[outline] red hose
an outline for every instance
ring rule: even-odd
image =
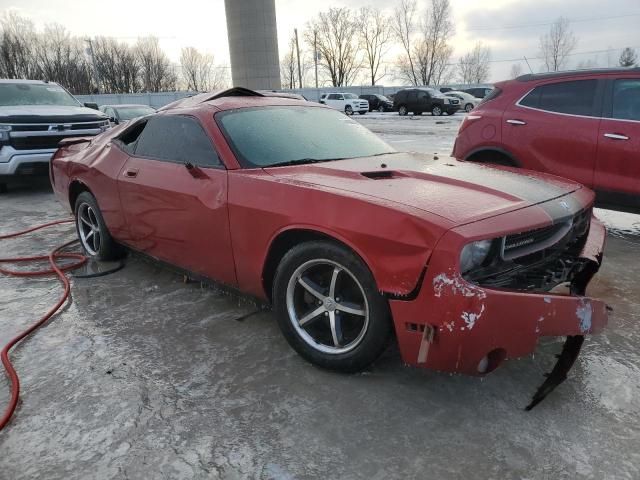
[[[59,253],[64,249],[78,241],[74,240],[56,248],[47,255],[0,259],[0,263],[15,263],[38,262],[47,259],[51,268],[32,271],[20,271],[0,268],[0,273],[20,277],[34,277],[55,274],[64,286],[64,292],[56,304],[42,317],[30,327],[13,338],[4,346],[0,354],[1,359],[11,384],[11,399],[0,420],[0,431],[7,425],[13,414],[18,402],[20,385],[18,376],[9,358],[9,351],[19,342],[39,328],[57,312],[67,300],[70,294],[70,283],[64,272],[80,267],[88,260],[84,255],[77,253]],[[22,231],[0,236],[0,240],[18,237],[39,230],[59,224],[73,223],[73,220],[60,220],[41,225]],[[62,266],[58,266],[56,261],[60,259],[76,259],[75,262]]]

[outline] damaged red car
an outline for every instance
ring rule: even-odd
[[[591,214],[595,194],[577,183],[541,173],[520,173],[428,155],[398,152],[353,119],[321,105],[237,88],[188,98],[97,137],[65,140],[51,162],[51,180],[58,199],[75,215],[79,239],[88,256],[102,260],[119,254],[122,246],[172,264],[197,277],[210,279],[272,303],[281,329],[291,346],[303,357],[320,366],[350,372],[362,369],[378,358],[395,334],[405,364],[473,375],[489,373],[507,359],[531,354],[542,336],[568,336],[555,369],[536,395],[534,404],[562,381],[579,351],[584,335],[601,331],[608,320],[604,302],[584,296],[587,285],[600,266],[605,235],[604,226]]]

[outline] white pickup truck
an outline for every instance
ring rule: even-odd
[[[103,113],[84,106],[62,87],[56,83],[36,80],[0,80],[0,193],[7,191],[7,181],[23,176],[48,174],[50,158],[56,150],[60,140],[69,137],[94,136],[110,128],[109,118]]]
[[[320,99],[320,103],[341,111],[348,115],[353,115],[356,111],[361,115],[363,115],[369,111],[369,104],[367,100],[361,99],[356,95],[351,93],[330,93],[321,95]]]

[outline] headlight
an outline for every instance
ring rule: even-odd
[[[480,240],[467,244],[462,250],[460,256],[460,269],[462,274],[466,273],[475,268],[479,267],[487,258],[490,252],[493,241],[491,240]]]
[[[12,127],[9,125],[0,125],[0,141],[7,141],[9,138],[9,132],[11,131]]]
[[[444,99],[444,104],[449,104],[450,102],[451,101],[447,98]]]

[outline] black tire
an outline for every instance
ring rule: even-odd
[[[384,105],[383,107],[382,105],[378,107],[377,111],[381,113],[384,113],[385,111]]]
[[[345,114],[351,116],[349,115],[353,115],[353,109],[350,105],[346,105],[345,108]]]
[[[441,106],[437,105],[434,105],[431,110],[432,115],[435,116],[442,116],[444,112]]]
[[[4,194],[8,192],[8,187],[6,183],[0,183],[0,194]]]
[[[473,104],[469,103],[465,105],[465,111],[468,113],[472,111],[474,107]]]
[[[398,109],[399,115],[402,116],[406,116],[408,113],[408,109],[406,105],[400,105]]]
[[[310,362],[324,368],[345,372],[357,372],[374,362],[384,351],[388,345],[392,330],[390,312],[387,300],[380,294],[372,274],[362,260],[355,254],[346,248],[328,241],[312,241],[297,245],[284,256],[276,271],[273,290],[273,298],[274,308],[281,331],[288,342],[301,356]],[[287,299],[290,282],[298,289],[300,283],[293,279],[297,270],[314,261],[328,261],[345,269],[352,277],[346,277],[349,283],[356,279],[366,299],[368,322],[360,331],[359,339],[350,351],[329,353],[319,350],[323,347],[318,343],[313,346],[298,331],[297,320],[290,316]],[[312,328],[329,329],[329,320],[319,313]],[[314,309],[317,302],[324,303],[311,296],[309,308]],[[335,301],[340,302],[339,296],[335,294]]]
[[[364,115],[368,112],[364,111],[359,111],[358,113],[361,115]]]
[[[110,234],[102,216],[95,197],[90,192],[84,191],[78,196],[75,203],[74,210],[76,229],[80,243],[87,257],[97,260],[113,260],[122,256],[122,249],[113,239]],[[90,238],[95,238],[96,231],[100,240],[97,245],[91,240],[91,246],[89,246],[90,240],[85,240],[86,234],[81,233],[81,228],[87,228],[81,217],[86,211],[88,214],[88,208],[94,215],[94,220],[97,228]]]

